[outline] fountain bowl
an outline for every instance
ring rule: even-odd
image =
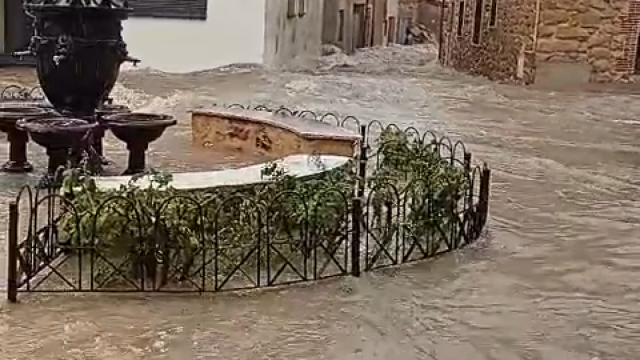
[[[16,124],[20,119],[24,119],[26,118],[31,119],[51,114],[51,111],[44,108],[34,106],[30,106],[17,103],[15,104],[10,103],[6,104],[0,105],[0,131],[9,132],[16,129]]]
[[[88,132],[96,127],[98,123],[91,123],[85,120],[75,118],[58,116],[43,117],[32,119],[21,119],[15,124],[18,129],[29,133],[33,141],[39,145],[48,149],[77,148]]]
[[[128,144],[137,143],[149,143],[158,139],[164,132],[166,128],[178,124],[173,116],[161,114],[143,113],[134,113],[120,113],[109,115],[102,117],[102,121],[112,132],[118,139]]]

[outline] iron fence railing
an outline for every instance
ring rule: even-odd
[[[81,210],[78,198],[62,195],[58,189],[39,190],[25,187],[9,208],[8,298],[16,302],[18,292],[208,292],[273,286],[350,275],[359,276],[361,272],[433,257],[464,247],[480,237],[488,217],[490,169],[471,165],[472,157],[462,142],[453,142],[432,132],[421,133],[413,127],[403,129],[378,122],[363,124],[356,117],[267,106],[243,106],[234,104],[228,106],[299,116],[357,129],[362,137],[355,157],[341,171],[342,177],[336,183],[324,182],[321,187],[302,179],[295,188],[283,188],[276,182],[250,188],[209,192],[202,194],[169,192],[152,199],[130,193],[111,196],[91,205],[91,211]],[[392,160],[394,154],[381,138],[390,132],[401,136],[412,146],[402,161]],[[421,165],[427,156],[433,156],[437,163],[452,171],[435,186],[431,182],[437,175]],[[459,192],[448,191],[461,184]]]
[[[39,101],[43,101],[45,98],[41,87],[23,87],[16,85],[10,85],[5,87],[0,90],[0,102],[5,102],[9,101],[14,102],[18,101],[22,102]]]

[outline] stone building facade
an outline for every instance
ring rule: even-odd
[[[352,53],[355,49],[376,46],[385,46],[391,43],[395,43],[397,38],[398,0],[324,0],[323,30],[322,37],[323,43],[338,46],[348,53]]]
[[[447,0],[399,0],[399,32],[400,34],[413,24],[421,25],[432,35],[439,37],[441,29],[441,22],[443,14],[443,1],[446,3]],[[401,43],[404,41],[398,41]]]
[[[640,0],[450,0],[445,9],[445,37],[442,60],[444,64],[465,72],[486,76],[492,79],[528,84],[546,81],[556,81],[560,77],[577,77],[576,82],[608,82],[627,81],[637,72],[636,68],[640,68],[638,41],[640,26]]]
[[[507,80],[523,83],[533,83],[535,64],[535,40],[536,2],[528,0],[450,0],[445,5],[443,30],[445,34],[440,57],[444,64],[458,70],[476,75],[483,75],[495,80]]]
[[[273,67],[283,67],[298,66],[313,62],[321,53],[322,43],[323,16],[324,0],[266,0],[265,17],[265,37],[263,60],[266,65]]]

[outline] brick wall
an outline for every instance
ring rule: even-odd
[[[622,56],[617,60],[615,70],[619,73],[625,75],[630,75],[634,73],[637,59],[636,58],[640,28],[640,0],[629,0],[628,9],[626,13],[621,20],[621,30],[624,35],[624,42],[622,50]]]

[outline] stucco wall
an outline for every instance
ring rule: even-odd
[[[353,8],[355,4],[365,4],[365,0],[324,0],[327,4],[324,21],[324,27],[327,27],[324,31],[324,42],[327,43],[336,45],[340,47],[347,53],[352,53],[355,49],[355,29]],[[344,12],[343,37],[340,41],[339,37],[339,22],[338,18],[340,9]]]
[[[457,35],[458,16],[460,0],[450,1],[445,14],[445,26],[447,41],[447,45],[445,49],[445,58],[449,66],[467,73],[486,76],[490,79],[528,84],[533,82],[535,75],[535,63],[534,42],[536,1],[508,0],[499,0],[497,10],[497,21],[495,26],[489,26],[490,14],[488,9],[491,1],[484,0],[482,18],[482,29],[480,33],[480,40],[478,44],[472,44],[472,35],[476,0],[466,1],[465,6],[463,31],[461,36]]]
[[[142,60],[139,66],[152,68],[169,72],[187,72],[208,69],[233,63],[262,63],[264,47],[265,11],[265,0],[208,0],[207,21],[143,18],[131,18],[123,22],[123,34],[131,55]]]
[[[273,67],[285,67],[303,64],[314,60],[321,54],[323,31],[323,18],[324,0],[306,0],[306,14],[302,16],[288,17],[288,0],[266,0],[266,10],[263,15],[265,24],[264,43],[264,61],[266,65]]]
[[[351,53],[355,51],[358,33],[357,31],[356,16],[354,12],[354,6],[367,4],[367,0],[325,0],[326,5],[324,18],[323,41],[326,43],[338,45],[347,53]],[[392,39],[388,39],[388,35],[389,17],[396,17],[395,28],[397,29],[398,24],[399,10],[398,0],[370,0],[369,5],[371,13],[372,19],[368,19],[371,22],[367,23],[366,17],[367,11],[365,6],[364,22],[362,30],[365,34],[365,46],[386,46],[390,40],[394,43],[395,35]],[[343,39],[339,41],[339,23],[338,18],[340,9],[344,11],[344,24]],[[385,20],[388,24],[385,28]]]

